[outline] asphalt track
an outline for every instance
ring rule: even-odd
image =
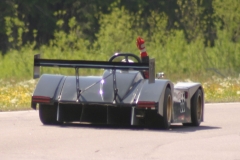
[[[105,160],[135,160],[168,159],[173,160],[178,159],[191,160],[195,159],[208,160],[240,160],[240,103],[220,103],[216,104],[205,104],[205,119],[200,127],[184,127],[180,124],[172,125],[170,130],[160,130],[148,128],[134,127],[110,126],[79,124],[66,124],[59,126],[45,126],[40,123],[37,111],[0,112],[0,159],[3,160],[54,160],[63,160],[67,159],[72,160],[77,160],[81,159],[86,160],[96,159]]]

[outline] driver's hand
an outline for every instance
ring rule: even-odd
[[[143,39],[139,36],[136,41],[136,44],[138,48],[140,51],[140,53],[141,57],[145,57],[148,56],[147,51],[146,53],[145,43],[144,39]]]
[[[137,36],[136,44],[139,50],[141,51],[146,48],[145,47],[144,41],[140,36],[138,38]]]

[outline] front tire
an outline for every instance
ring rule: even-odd
[[[44,125],[57,124],[58,124],[57,119],[56,121],[57,117],[57,106],[55,105],[46,105],[40,104],[39,107],[39,116],[40,120]]]

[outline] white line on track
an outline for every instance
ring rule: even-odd
[[[208,105],[206,106],[211,105],[227,105],[227,104],[231,105],[235,105],[239,104],[240,107],[240,102],[224,102],[222,103],[205,103],[205,106]]]

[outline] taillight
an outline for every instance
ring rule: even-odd
[[[146,108],[155,109],[156,107],[156,103],[152,101],[138,101],[137,106],[139,108]]]
[[[51,99],[50,97],[42,96],[32,96],[32,102],[39,103],[50,103]]]

